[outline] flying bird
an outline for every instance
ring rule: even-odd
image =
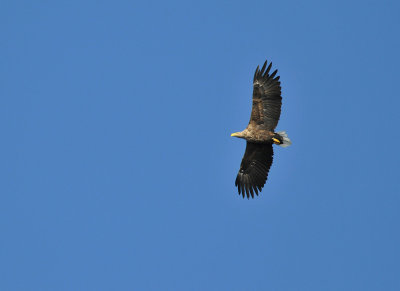
[[[246,148],[235,183],[238,189],[239,196],[240,195],[254,198],[254,192],[257,196],[264,186],[268,176],[269,170],[273,161],[273,144],[286,147],[292,144],[285,131],[274,132],[280,118],[282,99],[279,77],[276,70],[270,74],[272,63],[265,62],[261,70],[257,67],[254,75],[253,86],[252,109],[249,123],[246,129],[240,132],[232,133],[231,136],[245,139],[247,142]]]

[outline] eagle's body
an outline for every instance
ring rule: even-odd
[[[285,132],[274,132],[280,117],[282,100],[279,76],[275,77],[277,69],[270,75],[269,74],[272,64],[271,62],[266,69],[267,60],[260,71],[258,66],[254,75],[253,86],[253,100],[251,116],[247,128],[241,132],[234,133],[230,136],[246,139],[247,143],[246,149],[235,184],[238,188],[239,195],[242,194],[244,198],[245,195],[254,197],[254,191],[258,196],[258,192],[261,191],[267,179],[269,170],[273,160],[273,143],[285,147],[291,144],[290,140],[287,136]]]
[[[233,135],[236,137],[240,137],[245,139],[249,142],[257,143],[261,143],[272,142],[272,139],[275,135],[276,134],[272,131],[262,129],[258,129],[251,126],[250,126],[241,132],[241,136],[237,135]]]

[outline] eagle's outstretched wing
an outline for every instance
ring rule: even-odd
[[[261,191],[267,179],[269,170],[271,166],[273,159],[273,150],[272,143],[263,143],[265,144],[247,142],[245,153],[241,163],[240,169],[236,179],[235,184],[238,188],[239,195],[242,194],[244,199],[245,193],[249,199],[250,194],[253,199],[254,197],[254,191],[258,196],[258,191]]]
[[[251,115],[249,125],[258,129],[263,129],[273,131],[277,125],[280,117],[282,100],[281,93],[281,88],[279,78],[279,76],[275,77],[277,73],[277,69],[271,74],[269,74],[272,64],[271,62],[266,69],[267,60],[260,71],[258,66],[255,72],[253,84],[253,102]]]

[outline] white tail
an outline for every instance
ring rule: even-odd
[[[292,143],[287,134],[285,131],[280,131],[282,132],[277,132],[282,138],[283,141],[281,145],[280,143],[279,146],[286,147],[290,146]]]

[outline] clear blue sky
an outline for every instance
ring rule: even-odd
[[[400,5],[398,1],[18,1],[2,1],[0,5],[0,130],[1,134],[0,259],[0,290],[400,290],[400,188],[399,159]],[[290,148],[275,148],[275,160],[262,195],[253,200],[242,199],[233,184],[245,149],[245,141],[229,137],[230,133],[244,129],[249,120],[254,69],[266,59],[271,60],[281,76],[283,96],[283,110],[278,130],[286,130],[294,143]]]

